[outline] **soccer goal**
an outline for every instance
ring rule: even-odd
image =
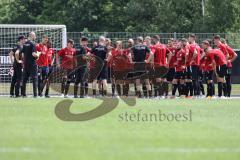
[[[0,95],[9,95],[10,84],[11,80],[10,67],[11,69],[12,65],[10,61],[9,53],[13,47],[17,44],[17,39],[19,35],[23,35],[27,37],[29,32],[33,31],[35,32],[37,37],[36,42],[37,43],[41,42],[42,37],[43,35],[47,35],[51,40],[53,45],[53,47],[56,51],[66,46],[67,40],[67,35],[66,26],[64,25],[32,25],[12,24],[0,24]],[[32,93],[31,85],[28,85],[28,89],[26,89]]]

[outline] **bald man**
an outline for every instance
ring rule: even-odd
[[[36,47],[35,42],[34,42],[36,38],[36,34],[34,32],[30,32],[29,35],[27,42],[23,45],[22,54],[23,52],[24,58],[24,65],[23,76],[22,93],[23,97],[26,97],[26,84],[30,76],[33,84],[33,95],[35,99],[37,96],[37,82],[38,84],[37,78],[37,74],[38,68],[36,62],[36,61],[39,57],[39,55],[36,51]]]

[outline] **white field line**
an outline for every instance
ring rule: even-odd
[[[148,148],[144,149],[140,149],[139,151],[143,152],[152,153],[184,153],[182,154],[189,153],[240,153],[240,148]]]
[[[192,153],[240,153],[240,148],[146,148],[144,149],[137,149],[138,152],[147,153],[177,153],[181,154]],[[16,148],[9,148],[5,147],[7,148],[2,147],[4,148],[0,148],[0,154],[3,153],[36,153],[45,152],[46,150],[39,149],[35,148],[26,147]],[[131,152],[131,148],[129,151]]]
[[[45,152],[44,150],[36,148],[24,147],[19,148],[5,147],[0,147],[0,154],[3,153],[36,153]]]

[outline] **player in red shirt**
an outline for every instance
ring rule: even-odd
[[[110,59],[110,63],[109,65],[111,69],[112,73],[112,84],[116,85],[118,96],[127,96],[126,91],[124,87],[125,87],[124,81],[126,74],[127,69],[128,71],[128,67],[130,63],[130,61],[129,52],[126,52],[123,48],[123,46],[122,41],[117,41],[116,44],[116,48],[112,50],[111,58]],[[113,95],[114,97],[114,92]]]
[[[167,51],[168,66],[169,70],[167,74],[167,79],[168,83],[171,83],[171,85],[174,78],[175,72],[176,63],[177,59],[177,51],[178,53],[177,45],[174,44],[175,40],[174,42],[174,38],[173,40],[172,38],[168,40]]]
[[[181,42],[180,41],[177,45],[176,62],[174,63],[175,67],[175,72],[176,70],[172,84],[173,82],[172,98],[175,98],[176,91],[178,88],[179,94],[179,96],[184,96],[186,94],[185,91],[185,87],[186,65],[185,60],[186,62],[186,53],[184,49],[183,43]]]
[[[185,79],[186,87],[185,86],[186,92],[186,96],[187,98],[191,98],[193,95],[193,89],[192,76],[192,72],[190,64],[192,58],[190,54],[189,55],[190,49],[190,45],[187,39],[183,38],[181,39],[182,47],[182,52],[184,52],[185,58],[186,71],[185,75]]]
[[[129,58],[129,63],[130,61],[129,66],[129,70],[126,72],[130,72],[133,68],[133,65],[132,60],[133,62],[131,54],[131,50],[134,45],[134,40],[130,38],[129,40],[128,38],[128,42],[127,47],[128,48],[124,49],[125,56],[126,54]],[[125,84],[123,89],[125,94],[123,94],[127,97],[128,97],[129,91],[130,82],[131,83],[133,82],[130,80],[124,80],[124,84]],[[135,94],[136,96],[136,91],[137,91],[135,86]]]
[[[153,42],[155,45],[154,44],[155,49],[154,56],[154,61],[155,77],[154,94],[155,97],[159,96],[163,96],[165,92],[165,95],[167,95],[168,89],[168,83],[166,77],[167,74],[163,75],[160,74],[163,67],[166,68],[168,64],[167,63],[167,55],[166,57],[167,51],[167,47],[163,44],[160,43],[160,37],[157,35],[156,35],[152,37]]]
[[[52,42],[49,40],[47,44],[48,52],[47,50],[48,60],[49,73],[47,77],[46,88],[45,93],[45,97],[47,98],[51,97],[49,95],[49,91],[50,83],[49,78],[53,70],[53,65],[55,61],[55,52],[53,48],[52,47]]]
[[[198,74],[199,80],[199,89],[201,92],[203,97],[205,95],[205,91],[203,82],[204,80],[204,62],[205,64],[204,58],[205,54],[203,49],[201,47],[200,52],[200,59],[199,72],[199,76]]]
[[[74,74],[75,58],[74,58],[76,54],[76,50],[77,49],[73,48],[74,44],[74,41],[71,39],[69,39],[67,43],[67,47],[60,50],[57,55],[56,57],[57,59],[57,66],[62,68],[64,75],[62,81],[61,89],[61,93],[65,95],[64,96],[66,99],[68,96],[68,91],[70,86],[70,82],[72,81]],[[60,61],[60,57],[61,59],[61,64]]]
[[[221,39],[221,41],[224,45],[225,44],[229,57],[228,55],[227,60],[227,64],[228,70],[227,68],[226,83],[226,95],[224,96],[230,97],[231,95],[232,86],[231,82],[232,66],[232,62],[236,60],[237,56],[236,52],[227,44],[225,39]]]
[[[194,41],[196,41],[196,37],[195,34],[190,34],[189,39],[189,52],[188,59],[190,71],[192,83],[193,85],[194,96],[200,96],[200,90],[199,77],[199,73],[200,57],[200,53],[201,49],[199,45]]]
[[[48,52],[47,44],[49,40],[47,36],[45,34],[42,38],[42,42],[36,45],[36,51],[41,53],[37,61],[36,62],[38,66],[38,94],[41,98],[42,96],[43,89],[46,83],[49,72],[48,61],[48,56],[47,52]]]
[[[215,89],[213,80],[214,68],[214,66],[213,66],[211,58],[208,56],[206,54],[203,49],[201,56],[201,66],[200,66],[201,68],[204,73],[207,85],[207,93],[206,97],[208,98],[212,98],[212,96],[214,96]],[[208,44],[207,45],[210,43],[208,41],[204,42],[206,41],[203,42]]]
[[[213,66],[217,73],[218,85],[218,96],[221,97],[222,97],[223,87],[224,79],[227,73],[227,62],[226,58],[224,54],[221,50],[217,49],[212,49],[208,41],[204,41],[202,44],[203,49],[204,49],[207,56],[211,59],[212,63]]]

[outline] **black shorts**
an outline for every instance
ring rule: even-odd
[[[198,77],[200,81],[203,81],[204,79],[204,74],[203,70],[199,70],[199,72]]]
[[[27,81],[30,76],[32,79],[37,79],[38,77],[38,66],[35,64],[34,64],[30,66],[24,66],[23,75],[23,81]]]
[[[186,74],[185,72],[186,76],[185,74],[186,77],[184,78],[188,79],[192,79],[192,70],[191,66],[188,66],[186,69]]]
[[[49,70],[48,77],[50,77],[50,76],[53,71],[53,66],[49,66]]]
[[[214,71],[205,71],[204,73],[206,81],[213,80]]]
[[[44,80],[46,80],[48,78],[49,72],[49,67],[43,66],[45,67],[38,67],[38,75],[39,79]]]
[[[188,68],[187,66],[186,73],[186,79],[197,80],[199,79],[199,66],[189,66]]]
[[[63,74],[64,72],[63,76],[64,78],[67,77],[67,80],[73,82],[74,82],[75,76],[75,71],[71,69],[63,69]]]
[[[104,65],[99,74],[97,78],[97,80],[107,80],[108,76],[108,67],[105,65]]]
[[[87,73],[86,75],[87,69],[86,67],[82,67],[78,69],[75,71],[75,83],[82,83],[86,82],[87,78]]]
[[[183,71],[179,71],[181,72],[175,72],[174,79],[180,79],[184,80],[186,77],[186,73]]]
[[[227,70],[227,75],[230,76],[232,75],[232,68],[228,67]]]
[[[146,64],[143,62],[136,62],[134,65],[134,69],[131,71],[127,73],[127,79],[133,80],[140,79],[142,80],[150,78],[149,77],[149,73],[147,69],[146,68]]]
[[[221,66],[217,66],[217,69],[216,67],[217,71],[216,69],[217,73],[220,78],[224,78],[227,74],[227,65],[223,65]]]
[[[17,81],[22,81],[22,66],[14,66],[13,69],[14,71],[12,79],[16,80]]]
[[[155,71],[154,75],[156,79],[157,78],[167,78],[167,74],[169,70],[170,69],[164,66],[155,65],[154,67]]]
[[[175,72],[175,68],[170,68],[168,71],[167,76],[166,77],[168,82],[171,82],[174,78]]]
[[[146,67],[148,79],[154,79],[155,75],[154,77],[155,71],[153,65],[149,63],[150,64],[146,64]]]

